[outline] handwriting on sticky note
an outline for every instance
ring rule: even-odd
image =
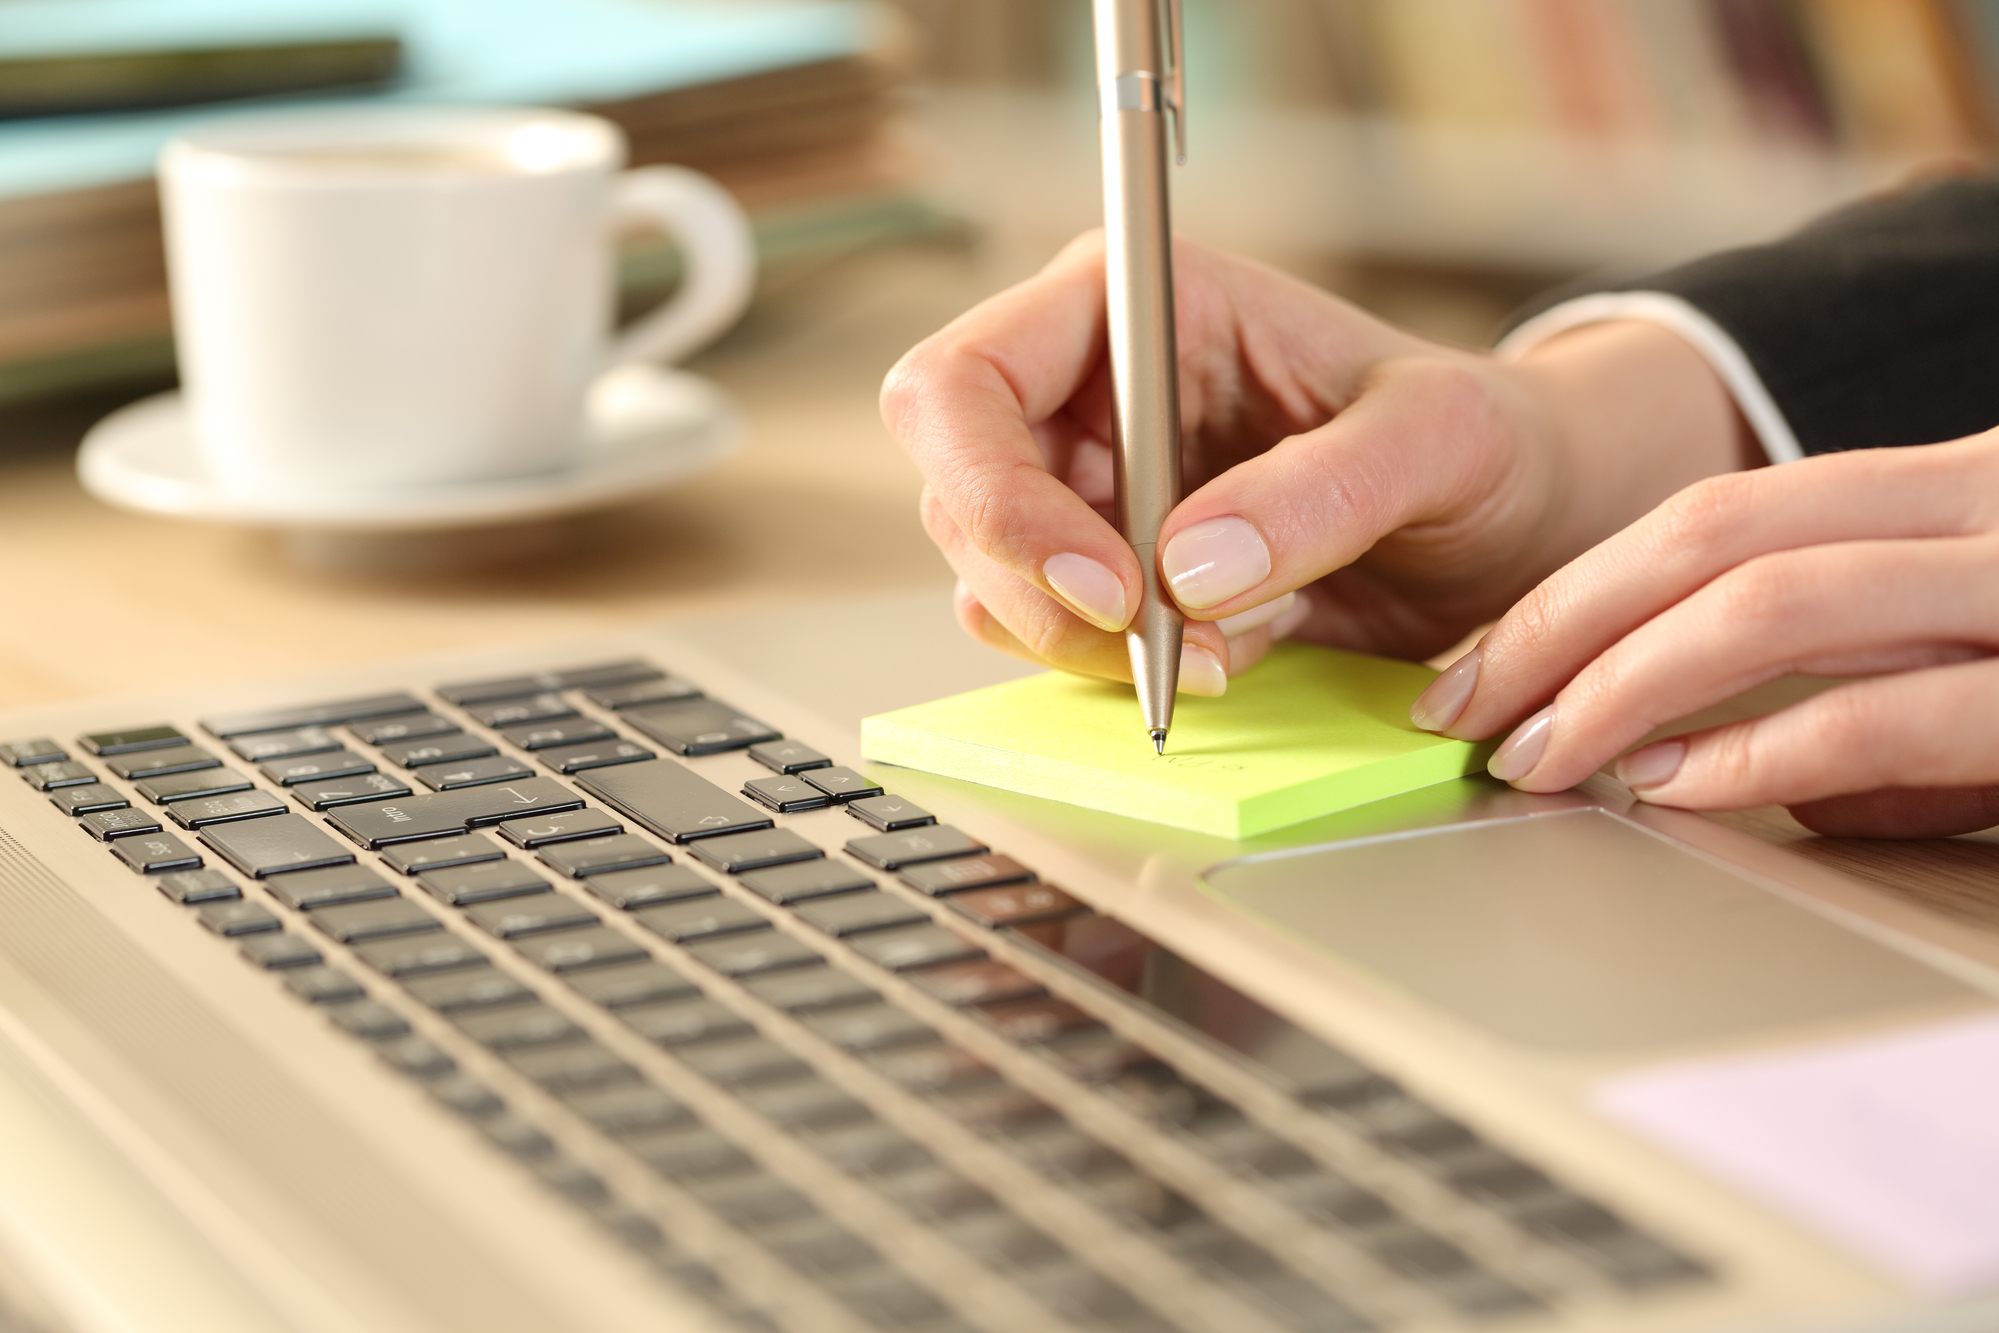
[[[1999,1287],[1999,1012],[1855,1041],[1672,1066],[1625,1076],[1601,1087],[1596,1103],[1604,1113],[1917,1289],[1940,1299]]]
[[[863,753],[868,758],[1225,837],[1241,838],[1460,776],[1483,764],[1481,748],[1417,730],[1408,720],[1408,705],[1435,674],[1421,665],[1286,643],[1235,681],[1220,700],[1181,695],[1166,755],[1152,752],[1130,687],[1051,672],[864,720]]]

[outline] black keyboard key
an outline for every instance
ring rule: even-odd
[[[604,812],[592,809],[584,809],[537,819],[515,820],[500,824],[497,831],[509,842],[524,849],[535,849],[549,843],[620,833],[624,828],[622,822]]]
[[[644,1084],[566,1091],[562,1099],[576,1114],[607,1133],[620,1136],[664,1127],[691,1123],[695,1117],[684,1105],[658,1088]]]
[[[346,865],[274,875],[268,879],[267,886],[274,895],[294,909],[309,910],[344,903],[369,901],[397,896],[397,890],[372,870],[358,865]]]
[[[639,909],[633,915],[641,924],[670,941],[680,943],[747,930],[768,929],[770,925],[765,918],[743,903],[717,896]]]
[[[599,1005],[611,1009],[691,996],[698,993],[698,986],[674,969],[654,960],[643,962],[608,966],[565,975],[564,980],[586,998]]]
[[[1002,1036],[1018,1044],[1030,1044],[1048,1041],[1065,1033],[1093,1026],[1097,1023],[1092,1015],[1066,1001],[1046,997],[986,1005],[976,1013]]]
[[[268,761],[260,765],[259,769],[267,779],[282,786],[292,786],[303,782],[355,777],[375,771],[376,765],[367,757],[354,751],[342,749],[332,752]]]
[[[455,906],[463,906],[500,899],[544,892],[550,883],[519,862],[503,860],[424,871],[417,876],[418,882],[424,889],[442,901]]]
[[[407,977],[402,984],[418,1000],[438,1012],[449,1014],[476,1008],[490,1008],[519,1003],[533,998],[533,992],[505,973],[489,966]]]
[[[239,946],[239,950],[244,957],[257,966],[271,970],[280,970],[314,965],[322,961],[322,953],[309,941],[282,931],[255,934],[245,937]]]
[[[220,762],[214,755],[198,746],[183,745],[112,758],[106,764],[118,776],[133,780],[220,767]]]
[[[531,778],[518,782],[429,795],[417,795],[386,803],[341,807],[329,816],[329,822],[346,836],[371,849],[464,831],[468,828],[581,807],[584,802],[571,791],[550,779]]]
[[[545,892],[475,905],[466,909],[466,915],[478,926],[499,938],[510,939],[539,932],[596,924],[600,919],[587,908],[562,894]]]
[[[844,864],[826,858],[794,863],[743,873],[740,882],[768,900],[781,905],[874,887],[872,879]]]
[[[467,713],[482,725],[502,729],[577,717],[577,710],[559,694],[545,692],[536,695],[494,703],[471,705],[466,708]]]
[[[714,1131],[703,1125],[682,1129],[667,1129],[632,1135],[626,1139],[625,1146],[663,1176],[671,1180],[694,1179],[737,1173],[751,1169],[754,1164],[748,1156]]]
[[[747,988],[767,1003],[788,1012],[834,1008],[878,999],[878,993],[857,977],[843,970],[828,966],[817,966],[759,976],[746,981]]]
[[[383,860],[402,873],[411,875],[428,870],[502,860],[505,856],[504,849],[484,834],[471,833],[440,838],[422,842],[398,844],[383,851]]]
[[[282,979],[287,988],[302,999],[315,1004],[334,1004],[364,998],[366,991],[351,975],[337,968],[324,965],[309,965],[283,971]]]
[[[428,711],[369,721],[357,722],[348,728],[362,742],[375,745],[453,734],[463,730],[458,724]]]
[[[881,786],[850,768],[839,766],[833,766],[806,771],[801,776],[805,782],[823,792],[834,802],[844,802],[860,798],[880,796],[884,792]]]
[[[460,1073],[425,1082],[425,1089],[445,1107],[469,1119],[480,1120],[499,1116],[505,1108],[498,1096],[482,1083],[468,1075]]]
[[[780,813],[793,813],[822,808],[831,804],[831,798],[821,791],[805,783],[799,776],[773,776],[748,779],[743,786],[744,793],[765,807]]]
[[[638,1070],[607,1049],[589,1040],[560,1046],[521,1049],[509,1052],[505,1058],[524,1077],[553,1092],[589,1089],[638,1081]]]
[[[813,1149],[837,1167],[854,1175],[867,1176],[895,1172],[932,1161],[930,1154],[909,1137],[885,1122],[874,1120],[853,1122],[845,1125],[816,1128],[806,1135]]]
[[[520,762],[504,756],[493,756],[463,764],[424,768],[417,773],[418,781],[435,791],[452,791],[512,780],[531,775],[532,770]]]
[[[30,738],[0,744],[0,759],[12,767],[24,767],[67,760],[67,752],[51,738]]]
[[[309,918],[314,925],[342,943],[355,944],[390,937],[440,932],[441,927],[435,918],[407,899],[397,898],[339,904],[313,909]]]
[[[880,834],[849,840],[845,850],[867,864],[886,870],[898,870],[906,866],[975,854],[988,850],[986,845],[949,826],[937,825],[903,832]]]
[[[409,694],[395,693],[284,708],[268,709],[224,715],[203,720],[202,728],[221,738],[230,739],[242,735],[287,730],[310,726],[327,726],[424,711],[424,703]]]
[[[782,733],[718,700],[700,699],[680,703],[634,708],[622,714],[635,728],[675,753],[687,756],[698,756],[746,748],[754,743],[779,739]]]
[[[935,924],[859,935],[852,938],[852,946],[864,956],[888,970],[899,971],[984,956],[982,951],[947,929]]]
[[[218,871],[209,869],[169,872],[154,881],[156,887],[173,901],[190,905],[206,902],[239,899],[242,895],[237,885]]]
[[[531,752],[612,739],[616,736],[611,729],[592,719],[573,717],[574,710],[568,710],[569,715],[560,720],[546,721],[505,728],[501,733],[503,739],[512,746]]]
[[[120,791],[108,785],[92,780],[87,782],[60,788],[49,792],[49,800],[66,815],[77,816],[94,811],[123,808],[131,804]]]
[[[490,965],[486,955],[466,941],[448,933],[427,933],[370,941],[353,946],[356,955],[386,976],[399,979],[470,968],[483,968]]]
[[[157,724],[89,734],[80,738],[80,743],[90,754],[106,756],[188,745],[188,738],[174,726],[167,724]]]
[[[411,788],[398,778],[377,772],[351,778],[298,783],[289,790],[293,798],[311,810],[323,811],[340,806],[410,796]]]
[[[658,678],[632,684],[592,688],[584,691],[585,697],[598,706],[614,711],[650,704],[677,702],[700,697],[703,691],[690,682],[679,678],[662,676]]]
[[[281,930],[282,924],[276,916],[263,907],[253,902],[236,900],[205,903],[196,909],[196,917],[204,927],[226,938]]]
[[[494,1050],[507,1050],[556,1044],[575,1040],[582,1035],[574,1023],[553,1008],[539,1002],[496,1009],[470,1010],[453,1015],[453,1021],[473,1040]]]
[[[108,841],[123,836],[161,832],[163,827],[159,820],[147,812],[130,808],[94,812],[83,815],[79,820],[79,826],[93,837],[101,841]]]
[[[169,871],[201,868],[204,858],[174,835],[166,833],[143,834],[117,839],[110,844],[110,850],[119,860],[135,871],[148,874]]]
[[[867,1106],[828,1081],[815,1076],[781,1082],[766,1083],[744,1093],[743,1100],[759,1113],[781,1127],[828,1126],[868,1119],[872,1114]]]
[[[1007,965],[989,957],[918,970],[908,974],[913,982],[936,999],[955,1006],[981,1005],[1022,999],[1040,994],[1043,989],[1039,982]]]
[[[812,1072],[802,1059],[760,1035],[700,1043],[678,1050],[677,1057],[704,1077],[725,1087],[731,1087],[798,1078]]]
[[[436,693],[453,704],[466,705],[567,689],[590,689],[655,679],[665,674],[649,663],[634,659],[605,664],[535,673],[527,675],[439,685]]]
[[[780,739],[752,745],[747,752],[755,761],[781,775],[793,775],[809,770],[831,766],[831,758],[796,740]]]
[[[664,758],[605,769],[576,780],[581,789],[657,834],[677,843],[717,835],[772,826],[772,819],[677,762]]]
[[[32,766],[22,771],[23,780],[37,791],[49,792],[62,788],[98,783],[98,775],[88,765],[75,761],[61,761]]]
[[[823,963],[823,957],[803,942],[791,936],[773,930],[732,935],[687,946],[690,954],[698,961],[726,975],[741,978]]]
[[[690,1182],[686,1187],[690,1195],[726,1221],[741,1227],[759,1228],[774,1223],[791,1221],[815,1211],[814,1206],[801,1195],[770,1176],[753,1172],[737,1176]]]
[[[633,870],[617,870],[591,876],[583,882],[592,894],[616,907],[626,910],[717,894],[713,885],[686,866],[661,865]]]
[[[225,795],[182,801],[168,807],[168,812],[176,824],[184,829],[197,830],[216,824],[283,814],[287,808],[281,799],[260,791],[248,790]]]
[[[245,874],[258,877],[285,871],[352,863],[355,855],[339,846],[306,817],[292,812],[281,815],[203,829],[200,840]]]
[[[229,748],[243,760],[254,763],[338,750],[342,743],[323,727],[313,726],[241,738],[231,742]]]
[[[835,936],[849,936],[869,931],[928,922],[931,918],[924,911],[894,894],[875,891],[849,894],[803,903],[796,909],[800,918],[816,928]]]
[[[167,804],[178,801],[218,796],[249,791],[253,786],[249,779],[233,770],[218,768],[147,778],[134,783],[142,797],[156,804]]]
[[[890,1004],[877,1003],[804,1013],[801,1020],[820,1036],[836,1045],[848,1050],[880,1050],[935,1040],[936,1032],[916,1017]]]
[[[949,905],[981,925],[993,928],[1059,919],[1088,910],[1086,905],[1060,889],[1036,883],[1026,883],[950,894],[945,900]],[[938,865],[947,866],[965,864],[961,862],[945,862]]]
[[[380,1041],[376,1048],[377,1054],[394,1069],[418,1080],[430,1080],[452,1074],[457,1068],[455,1061],[446,1051],[422,1036],[404,1036],[398,1039]]]
[[[711,1000],[700,998],[685,999],[629,1006],[617,1010],[617,1017],[639,1035],[659,1045],[673,1047],[739,1036],[753,1030],[745,1018]]]
[[[380,746],[383,754],[392,762],[409,770],[443,764],[456,764],[496,754],[498,749],[486,738],[462,733],[390,743]]]
[[[603,741],[555,748],[539,752],[537,756],[541,762],[561,773],[570,774],[655,759],[656,752],[633,742],[616,738]]]
[[[691,844],[690,849],[697,859],[718,870],[735,873],[793,862],[822,858],[824,851],[791,830],[772,828],[701,839]]]
[[[848,813],[880,831],[891,832],[933,824],[936,818],[928,812],[901,798],[885,795],[859,797],[848,802],[846,808]]]
[[[475,1122],[482,1133],[497,1147],[512,1156],[531,1161],[551,1156],[555,1151],[553,1142],[544,1132],[513,1112],[503,1110]]]
[[[644,838],[634,834],[616,834],[604,837],[561,842],[539,849],[537,855],[541,861],[565,875],[575,878],[584,878],[607,872],[666,864],[673,858]]]
[[[529,961],[546,970],[557,973],[646,959],[647,953],[642,947],[618,931],[599,925],[576,929],[536,934],[518,941],[515,946]]]

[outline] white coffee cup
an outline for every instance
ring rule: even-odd
[[[401,107],[321,110],[225,118],[183,134],[164,149],[160,163],[174,323],[185,400],[202,458],[219,487],[242,495],[382,491],[546,474],[574,465],[585,440],[590,385],[621,364],[677,361],[731,325],[749,300],[757,266],[749,226],[733,198],[707,177],[679,168],[650,167],[622,173],[624,138],[607,120],[568,111]],[[679,242],[687,275],[675,296],[613,340],[613,232],[636,218],[656,224]]]

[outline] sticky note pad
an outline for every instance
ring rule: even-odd
[[[864,719],[861,745],[866,758],[1195,831],[1240,839],[1482,769],[1486,748],[1416,730],[1408,719],[1409,706],[1435,673],[1419,665],[1304,645],[1281,644],[1217,700],[1180,695],[1165,756],[1153,753],[1130,686],[1051,672]]]

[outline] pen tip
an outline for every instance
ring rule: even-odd
[[[1149,734],[1155,746],[1155,752],[1163,756],[1167,733],[1166,729],[1162,728],[1151,729]]]

